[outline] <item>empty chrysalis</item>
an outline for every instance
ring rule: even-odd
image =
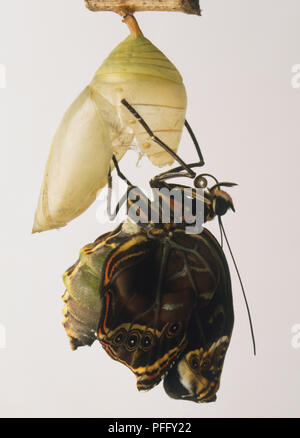
[[[121,102],[124,98],[136,109],[157,136],[176,152],[180,141],[185,119],[186,105],[186,92],[180,73],[167,57],[144,36],[132,15],[124,19],[132,33],[114,49],[98,70],[90,83],[81,93],[66,112],[55,134],[48,159],[34,221],[33,233],[62,227],[85,211],[96,198],[97,191],[106,185],[113,154],[119,161],[135,139],[140,153],[145,154],[155,166],[171,165],[174,160],[172,156],[153,141],[138,122]]]

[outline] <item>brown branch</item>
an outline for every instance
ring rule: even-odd
[[[172,11],[183,12],[189,14],[201,15],[199,0],[85,0],[86,7],[92,11],[113,11],[123,16],[139,11]]]

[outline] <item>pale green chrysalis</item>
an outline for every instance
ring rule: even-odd
[[[133,17],[127,17],[128,25],[132,33],[114,49],[98,70],[91,82],[67,110],[55,135],[47,163],[40,195],[34,221],[33,233],[62,227],[85,211],[96,198],[97,191],[106,185],[112,154],[119,160],[130,146],[135,138],[141,153],[146,154],[153,164],[157,166],[172,164],[173,158],[152,141],[141,125],[120,101],[125,98],[139,113],[157,136],[176,152],[179,144],[184,124],[186,108],[186,92],[180,73],[162,52],[143,36]]]

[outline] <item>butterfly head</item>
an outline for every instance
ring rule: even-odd
[[[219,388],[221,375],[225,356],[229,343],[229,338],[224,336],[213,342],[207,351],[202,348],[193,350],[187,352],[174,368],[170,370],[164,381],[164,387],[168,395],[173,398],[195,401],[197,403],[204,403],[216,401],[216,394]]]
[[[226,192],[225,191],[220,189],[221,184],[216,185],[209,189],[209,196],[211,199],[211,206],[213,214],[217,216],[222,216],[226,214],[229,209],[230,209],[235,212],[235,210],[231,196]],[[223,185],[227,185],[230,184],[230,186],[236,185],[232,183],[223,183]]]

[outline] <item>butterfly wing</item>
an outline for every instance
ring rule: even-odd
[[[219,388],[221,375],[226,352],[230,341],[234,320],[230,275],[226,259],[221,247],[211,233],[204,229],[199,238],[199,245],[197,250],[200,254],[204,254],[204,248],[209,248],[210,258],[206,256],[206,261],[216,274],[215,278],[217,285],[214,295],[207,305],[202,306],[199,301],[192,314],[187,334],[188,344],[180,360],[170,371],[164,380],[164,389],[170,397],[174,398],[194,401],[198,403],[215,401],[217,392]]]
[[[159,383],[177,361],[187,346],[190,317],[198,301],[200,308],[210,302],[216,291],[216,272],[210,268],[205,259],[209,252],[208,247],[200,257],[195,248],[198,243],[192,235],[186,235],[183,230],[179,229],[170,235],[161,229],[155,229],[155,235],[151,237],[143,231],[124,243],[107,261],[104,278],[101,287],[104,297],[98,333],[100,342],[108,354],[114,359],[126,365],[137,376],[137,386],[139,390],[149,390]],[[205,283],[205,287],[200,284],[201,278]]]
[[[100,287],[107,260],[123,241],[131,238],[132,233],[136,233],[136,227],[128,227],[123,223],[114,230],[99,237],[98,239],[82,248],[77,262],[66,271],[63,276],[63,280],[66,288],[63,298],[65,305],[63,312],[64,318],[63,324],[68,335],[72,349],[76,349],[80,346],[91,345],[97,337],[97,331],[102,307],[103,299],[100,292]]]

